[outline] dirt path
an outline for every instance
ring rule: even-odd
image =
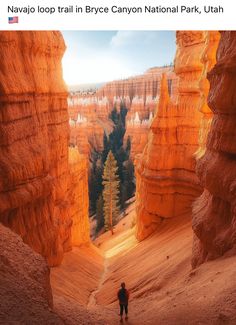
[[[108,260],[105,256],[104,259],[104,267],[103,272],[100,279],[98,283],[98,288],[91,292],[91,293],[89,297],[87,305],[87,309],[95,308],[97,306],[97,302],[96,297],[97,294],[101,289],[103,285],[108,272]]]

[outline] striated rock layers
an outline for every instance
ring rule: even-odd
[[[217,63],[207,76],[210,82],[210,89],[208,99],[208,104],[213,113],[213,118],[209,134],[208,135],[205,154],[197,161],[197,173],[205,190],[194,206],[193,213],[193,228],[195,236],[194,239],[192,264],[194,267],[205,261],[221,256],[230,250],[235,254],[236,234],[236,159],[236,99],[235,95],[236,81],[236,32],[229,31],[221,33],[221,38],[217,52]]]
[[[177,78],[172,67],[164,67],[162,68],[151,68],[142,75],[123,80],[113,81],[100,88],[95,94],[71,94],[68,100],[71,130],[70,137],[70,143],[79,147],[79,151],[87,155],[93,149],[100,152],[103,148],[103,138],[104,130],[108,135],[112,129],[112,125],[107,124],[109,114],[112,108],[117,107],[118,110],[124,106],[128,109],[127,120],[127,128],[125,138],[125,144],[129,136],[132,144],[132,158],[136,154],[142,152],[147,140],[150,119],[156,110],[160,92],[160,82],[162,73],[166,72],[168,80],[168,87],[172,99],[175,100],[177,96]],[[81,135],[86,133],[86,137]],[[82,145],[78,145],[81,140]]]
[[[209,107],[207,103],[207,98],[209,91],[209,86],[210,88],[209,82],[207,78],[207,74],[214,66],[216,62],[216,51],[219,43],[220,35],[219,31],[204,31],[205,45],[201,57],[201,61],[204,67],[202,73],[199,84],[200,90],[201,99],[199,103],[199,110],[202,114],[199,133],[199,147],[195,157],[200,158],[205,153],[207,136],[210,128],[213,114]]]
[[[0,116],[0,221],[21,236],[25,242],[37,252],[46,257],[50,265],[56,265],[61,262],[64,251],[71,249],[71,233],[73,224],[69,209],[70,199],[68,195],[70,191],[70,172],[68,154],[68,141],[69,133],[67,103],[67,92],[62,78],[61,59],[65,49],[63,38],[59,32],[0,32],[0,50],[1,54],[0,73],[0,103],[1,107]]]
[[[27,245],[23,243],[21,238],[10,230],[0,224],[0,311],[0,324],[64,324],[56,314],[52,312],[53,300],[50,282],[50,271],[43,257],[32,251]]]
[[[89,238],[90,229],[89,231],[88,206],[89,206],[88,185],[88,176],[87,159],[82,155],[74,148],[70,148],[69,154],[70,176],[70,186],[68,192],[69,201],[70,209],[70,216],[72,219],[73,224],[72,228],[71,233],[72,246],[78,246],[82,244],[89,243],[90,239]]]
[[[180,217],[185,214],[191,214],[191,205],[195,198],[200,195],[201,191],[200,185],[195,173],[195,163],[194,154],[198,147],[198,136],[201,118],[201,114],[198,110],[200,99],[200,90],[198,84],[203,69],[203,65],[200,60],[201,53],[203,49],[205,40],[203,32],[194,31],[192,32],[177,32],[177,49],[175,61],[175,72],[179,78],[179,96],[176,104],[171,101],[168,91],[168,87],[166,76],[163,76],[161,94],[157,113],[151,125],[151,130],[149,136],[148,142],[141,157],[136,163],[137,187],[137,202],[136,206],[137,214],[137,219],[136,236],[140,241],[155,231],[163,220],[175,217]]]
[[[110,105],[118,104],[118,108],[120,103],[124,103],[129,110],[128,115],[129,120],[135,118],[135,114],[137,111],[141,120],[148,119],[150,113],[155,111],[157,102],[160,94],[160,84],[162,72],[167,74],[169,91],[172,98],[175,99],[177,95],[177,79],[172,66],[169,67],[159,67],[151,68],[142,75],[137,76],[133,77],[127,79],[110,82],[97,91],[100,97],[106,97]]]

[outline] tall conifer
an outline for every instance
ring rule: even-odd
[[[113,228],[117,218],[119,211],[118,203],[119,201],[119,182],[120,184],[119,178],[117,174],[118,170],[117,163],[111,151],[109,151],[105,164],[104,168],[103,177],[103,183],[104,187],[103,191],[104,209],[104,216],[105,226],[106,230],[110,230],[113,235]]]

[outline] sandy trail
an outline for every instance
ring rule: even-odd
[[[105,256],[104,258],[104,261],[103,270],[102,274],[98,283],[98,285],[97,289],[93,290],[90,295],[88,301],[87,305],[87,309],[95,308],[97,305],[97,301],[96,296],[97,294],[101,289],[103,285],[108,272],[108,260]]]

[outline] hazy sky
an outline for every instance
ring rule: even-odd
[[[63,59],[63,69],[65,82],[70,85],[83,83],[104,82],[124,78],[142,73],[150,67],[164,65],[173,62],[175,51],[175,32],[165,31],[62,31],[66,43],[67,49]]]

